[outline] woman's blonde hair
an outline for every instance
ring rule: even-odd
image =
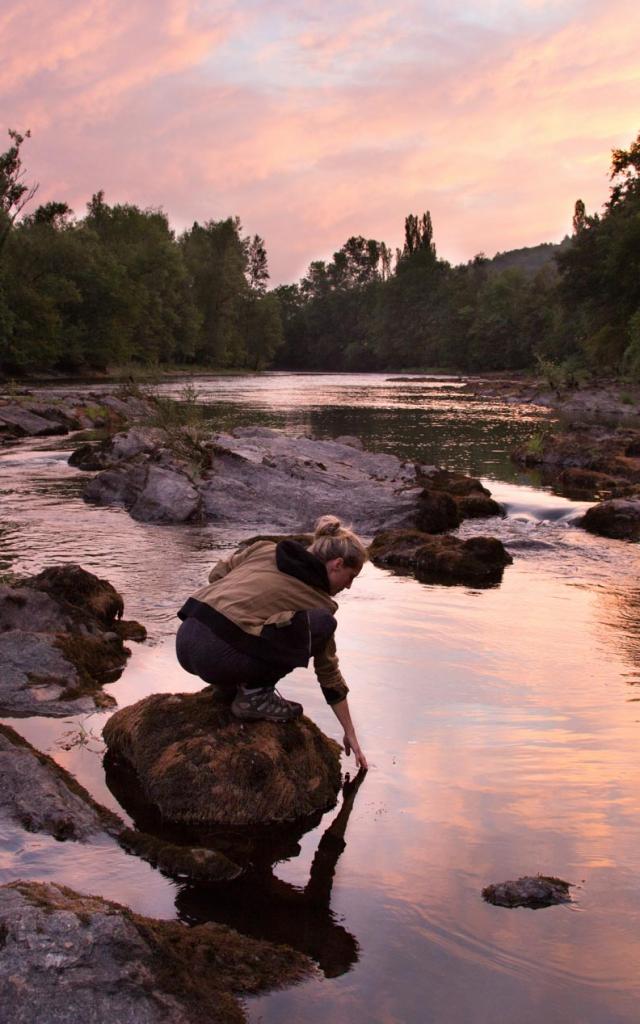
[[[346,567],[360,569],[368,557],[367,549],[358,536],[348,527],[342,525],[340,519],[332,515],[324,515],[315,523],[314,539],[308,550],[325,563],[340,556],[343,560]]]

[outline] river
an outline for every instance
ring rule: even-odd
[[[340,803],[281,856],[262,894],[237,883],[226,892],[167,878],[108,840],[81,846],[9,829],[0,847],[0,883],[17,877],[55,880],[126,904],[143,913],[189,921],[221,920],[308,950],[320,965],[316,977],[296,987],[245,1001],[251,1024],[345,1022],[352,1024],[493,1024],[498,1019],[509,1024],[608,1024],[637,1021],[640,990],[640,711],[640,601],[638,546],[588,535],[574,523],[585,505],[555,495],[512,466],[508,453],[540,424],[540,410],[477,397],[456,379],[390,380],[383,375],[276,374],[198,379],[193,382],[214,426],[259,422],[325,437],[356,433],[370,447],[480,475],[507,510],[507,518],[464,523],[460,535],[487,532],[501,538],[515,557],[500,585],[486,590],[429,585],[367,565],[351,590],[340,596],[338,646],[360,740],[372,766],[349,807]],[[110,580],[125,597],[125,615],[148,625],[149,641],[135,648],[121,680],[107,687],[121,707],[153,692],[198,689],[174,660],[175,609],[203,580],[212,562],[242,538],[212,527],[156,526],[137,523],[121,510],[87,506],[80,496],[85,475],[66,464],[72,438],[18,441],[1,452],[0,570],[29,573],[70,560]],[[35,746],[52,754],[102,802],[121,811],[103,776],[101,731],[109,711],[77,719],[5,719]],[[572,904],[538,910],[496,908],[480,898],[485,884],[540,872],[574,882]],[[281,686],[329,735],[339,738],[337,723],[309,672],[298,670]],[[332,820],[344,837],[322,879],[323,893],[318,897],[316,849]],[[157,390],[177,397],[183,385],[164,384]]]

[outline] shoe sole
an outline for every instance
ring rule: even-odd
[[[292,715],[280,716],[264,714],[249,711],[245,712],[243,711],[239,712],[231,706],[231,712],[235,718],[241,721],[268,721],[281,724],[296,720],[302,716],[302,711]]]

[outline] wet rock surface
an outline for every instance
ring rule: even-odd
[[[236,1024],[246,1019],[235,994],[251,993],[300,980],[313,970],[308,958],[292,949],[245,937],[222,925],[206,924],[188,928],[176,921],[160,921],[138,915],[101,897],[82,895],[61,885],[19,881],[0,888],[0,1006],[11,1013],[1,1019],[21,1024],[72,1024],[81,1019],[97,1024],[193,1024],[206,1020],[216,1024]]]
[[[46,833],[59,840],[84,841],[104,831],[114,835],[124,830],[124,824],[116,815],[97,804],[77,781],[51,758],[37,751],[8,726],[0,725],[0,815],[30,831]]]
[[[264,722],[241,723],[231,715],[228,701],[212,687],[194,694],[159,694],[147,698],[114,714],[104,728],[104,738],[108,748],[107,767],[117,768],[119,762],[134,774],[149,808],[167,823],[206,826],[267,824],[295,820],[332,806],[340,789],[340,748],[306,718],[284,724]]]
[[[616,539],[636,541],[640,539],[640,495],[630,499],[619,498],[604,501],[587,510],[579,523],[589,532]]]
[[[435,536],[420,531],[396,530],[383,532],[375,536],[369,548],[370,558],[377,566],[411,570],[423,582],[443,582],[490,586],[500,581],[505,567],[514,561],[499,539],[489,537],[474,537],[465,541],[449,535]]]
[[[550,876],[537,875],[535,876],[524,876],[517,879],[495,884],[485,887],[482,891],[483,898],[488,902],[497,906],[510,907],[526,907],[532,909],[537,909],[563,903],[571,902],[570,889],[572,884],[558,878]]]
[[[10,824],[26,830],[50,835],[59,841],[87,842],[105,835],[111,836],[128,852],[140,857],[169,875],[209,882],[236,879],[244,869],[218,849],[199,846],[192,842],[174,843],[163,837],[128,828],[118,815],[96,802],[72,775],[47,755],[37,750],[9,726],[0,725],[0,824],[6,832]]]
[[[102,427],[117,429],[126,423],[149,417],[155,409],[156,401],[153,396],[137,393],[138,389],[114,388],[80,393],[48,389],[43,393],[38,394],[25,389],[16,395],[0,398],[0,439],[10,440],[26,436],[34,437],[67,433],[72,430]]]
[[[161,522],[183,522],[204,520],[274,531],[309,529],[327,508],[365,534],[382,528],[409,525],[437,533],[455,527],[465,516],[496,515],[502,511],[477,480],[403,462],[392,455],[365,451],[356,438],[346,436],[333,441],[291,436],[266,427],[243,427],[206,441],[190,439],[186,431],[179,440],[138,428],[122,434],[92,453],[85,448],[76,452],[71,461],[80,468],[103,467],[85,488],[85,499],[103,504],[123,504],[139,520]],[[456,493],[446,492],[448,482]]]
[[[102,684],[118,678],[129,654],[122,639],[144,640],[146,632],[139,623],[122,621],[123,599],[109,583],[73,564],[50,568],[13,586],[0,586],[0,662],[3,667],[0,676],[0,715],[21,717],[36,714],[57,717],[91,711],[96,707],[112,704],[113,700],[101,691]]]
[[[612,428],[600,426],[582,426],[578,429],[547,433],[540,437],[535,445],[524,446],[513,453],[513,460],[522,465],[542,467],[547,482],[562,481],[563,472],[581,470],[581,474],[569,473],[568,482],[578,482],[583,490],[592,491],[592,496],[596,496],[602,488],[615,492],[614,496],[635,487],[640,488],[640,432],[630,428]]]

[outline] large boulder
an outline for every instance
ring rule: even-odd
[[[479,586],[488,586],[500,581],[504,568],[514,561],[499,539],[489,537],[473,537],[465,541],[449,535],[435,536],[420,531],[404,530],[384,531],[374,537],[369,549],[371,560],[378,566],[412,570],[421,581],[428,582],[463,583]]]
[[[98,1024],[199,1024],[204,1020],[217,1024],[241,1024],[246,1018],[235,996],[298,981],[313,971],[310,959],[290,948],[247,938],[222,925],[204,924],[189,928],[176,921],[161,921],[143,917],[100,897],[83,895],[61,885],[19,881],[0,887],[0,1006],[6,1007],[1,1020],[18,1024],[74,1024],[79,1020]]]
[[[238,427],[228,434],[213,435],[208,441],[181,428],[171,431],[136,427],[93,449],[83,445],[69,460],[80,468],[101,470],[85,487],[85,499],[102,504],[122,504],[135,519],[157,522],[186,522],[205,518],[221,524],[279,532],[311,528],[317,518],[330,510],[365,534],[385,528],[412,526],[431,532],[441,532],[457,526],[462,518],[495,515],[503,512],[479,481],[460,474],[403,462],[391,454],[366,451],[356,437],[344,436],[332,441],[292,435],[266,427]]]
[[[580,521],[580,525],[590,532],[611,538],[635,541],[640,539],[640,495],[629,498],[617,498],[604,501],[588,509]]]
[[[0,678],[0,714],[8,716],[25,716],[36,714],[58,717],[92,711],[97,706],[107,706],[115,702],[101,690],[102,684],[119,678],[130,652],[124,645],[124,639],[143,640],[147,633],[138,623],[122,620],[123,599],[110,584],[74,564],[49,567],[36,576],[23,580],[17,586],[0,586],[0,658],[3,668]]]
[[[267,722],[241,723],[231,715],[228,701],[212,687],[194,694],[157,694],[113,714],[103,730],[110,763],[121,761],[133,771],[149,807],[166,822],[200,826],[219,825],[243,826],[296,820],[333,805],[340,787],[340,748],[305,717],[283,725]]]
[[[162,453],[164,465],[146,455],[138,455],[131,459],[119,459],[115,465],[100,472],[87,484],[84,494],[85,500],[101,504],[123,504],[134,518],[145,522],[168,523],[181,523],[200,518],[201,510],[201,497],[189,473],[180,462]]]

